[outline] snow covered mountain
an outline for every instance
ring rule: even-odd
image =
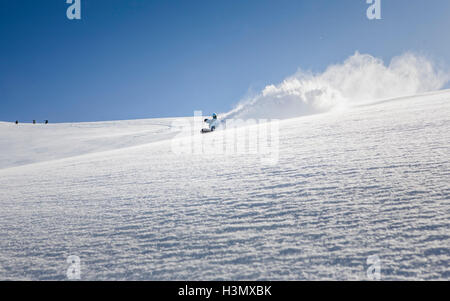
[[[270,280],[367,279],[373,255],[380,259],[381,278],[387,280],[420,279],[450,279],[450,245],[450,90],[445,90],[426,94],[354,105],[343,110],[283,120],[279,124],[279,157],[276,165],[263,165],[256,154],[177,154],[173,152],[173,139],[180,139],[180,130],[172,125],[177,118],[106,122],[43,125],[0,123],[0,279],[66,280],[67,256],[74,255],[81,259],[81,280]],[[213,144],[216,133],[204,135],[205,145]]]

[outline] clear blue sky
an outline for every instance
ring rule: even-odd
[[[450,64],[450,0],[382,0],[382,20],[369,21],[366,16],[366,0],[272,0],[181,0],[82,0],[82,20],[67,20],[65,0],[0,0],[0,120],[7,121],[21,120],[25,122],[48,119],[52,122],[88,121],[177,116],[191,116],[194,110],[202,110],[206,113],[227,111],[251,90],[257,91],[266,85],[279,82],[300,68],[315,71],[323,70],[332,63],[340,62],[358,50],[387,60],[406,51],[415,51],[430,57],[447,68]]]

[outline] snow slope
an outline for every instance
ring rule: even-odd
[[[168,139],[176,135],[171,130],[171,123],[177,118],[164,118],[160,119],[133,120],[101,122],[42,124],[21,123],[17,125],[10,123],[0,122],[0,146],[3,150],[0,154],[0,168],[12,167],[51,160],[77,156],[85,154],[122,148]]]
[[[361,104],[340,112],[300,117],[281,121],[279,162],[273,166],[262,165],[259,157],[251,154],[237,155],[174,154],[171,148],[172,139],[178,132],[170,127],[174,119],[161,119],[78,124],[34,125],[0,123],[0,279],[65,280],[68,266],[66,259],[70,254],[81,258],[81,279],[86,280],[268,280],[367,279],[368,257],[375,254],[381,259],[381,278],[388,280],[417,279],[450,279],[450,184],[450,90],[423,95]],[[214,134],[204,135],[206,144],[213,141]]]

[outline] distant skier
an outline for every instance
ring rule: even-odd
[[[204,119],[204,122],[208,124],[209,128],[210,129],[202,129],[202,132],[211,132],[215,130],[219,123],[218,119],[217,118],[217,114],[215,113],[212,114],[212,119]]]

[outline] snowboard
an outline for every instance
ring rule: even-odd
[[[201,133],[209,133],[214,131],[214,129],[203,128],[201,131]]]

